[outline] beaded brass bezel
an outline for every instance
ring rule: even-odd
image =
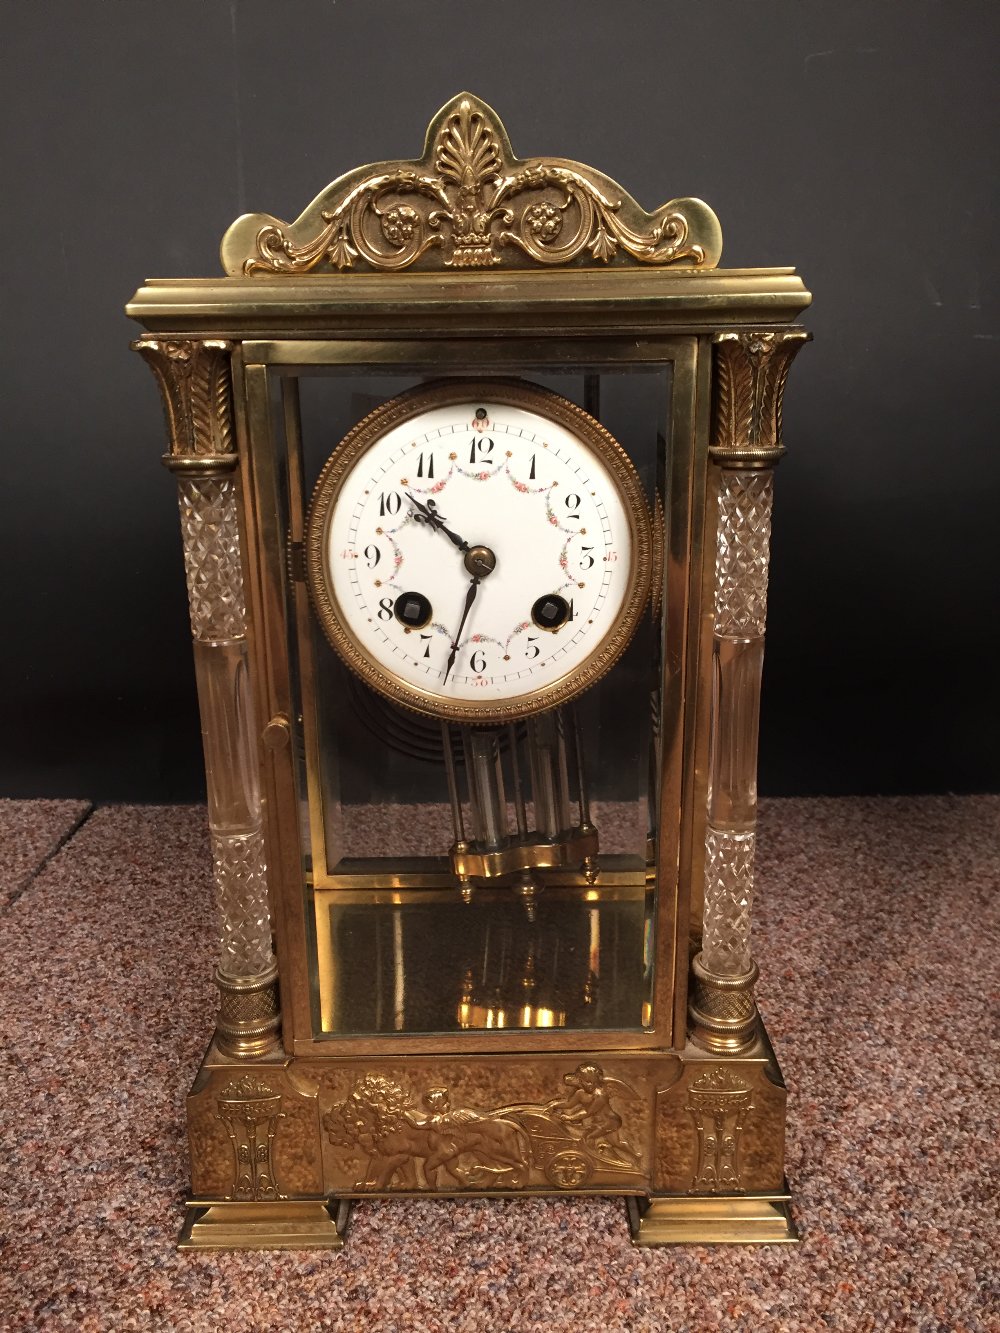
[[[598,421],[568,400],[549,390],[524,381],[457,378],[415,388],[380,405],[350,431],[324,465],[313,494],[306,519],[306,579],[312,605],[326,637],[342,659],[363,681],[395,703],[432,717],[473,724],[500,723],[543,712],[573,699],[601,679],[614,666],[629,643],[648,602],[653,578],[653,536],[649,509],[638,474],[624,449]],[[527,410],[560,425],[600,459],[616,486],[627,517],[630,542],[630,562],[626,597],[610,628],[587,658],[555,681],[511,701],[473,701],[449,699],[405,681],[376,658],[349,628],[342,614],[326,561],[329,528],[344,484],[357,462],[392,428],[430,409],[467,402],[471,406],[484,399]]]

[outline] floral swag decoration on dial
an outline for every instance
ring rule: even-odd
[[[653,537],[648,506],[636,471],[620,446],[592,417],[558,395],[522,383],[453,381],[412,391],[383,405],[353,429],[327,463],[318,481],[307,521],[307,576],[312,602],[328,639],[350,668],[387,697],[423,713],[459,721],[500,721],[534,713],[567,701],[604,675],[624,651],[648,602],[653,576]]]

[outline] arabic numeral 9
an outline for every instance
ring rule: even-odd
[[[379,547],[374,544],[370,544],[365,548],[363,553],[368,565],[368,569],[375,569],[381,558],[381,552]]]

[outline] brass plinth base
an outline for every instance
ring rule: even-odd
[[[187,1216],[177,1246],[183,1249],[229,1249],[262,1250],[327,1248],[338,1249],[343,1246],[351,1204],[349,1200],[278,1200],[257,1202],[221,1201],[201,1201],[192,1198],[188,1203]]]
[[[677,1051],[560,1050],[502,1053],[486,1050],[414,1055],[273,1055],[251,1063],[228,1056],[215,1041],[206,1056],[187,1102],[193,1181],[182,1247],[222,1249],[340,1248],[350,1201],[360,1198],[528,1197],[542,1195],[631,1196],[632,1235],[639,1246],[679,1243],[785,1243],[795,1239],[784,1173],[785,1087],[764,1030],[748,1053],[721,1057],[689,1043]],[[573,1033],[551,1033],[561,1042]]]
[[[653,1247],[677,1244],[797,1244],[799,1236],[790,1212],[790,1197],[787,1191],[775,1194],[746,1196],[698,1196],[655,1198],[648,1201],[630,1197],[626,1201],[633,1244],[642,1247]]]

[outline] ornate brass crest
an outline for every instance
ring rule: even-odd
[[[430,123],[423,158],[359,168],[329,185],[293,225],[264,214],[245,215],[235,222],[222,241],[222,261],[229,275],[304,273],[323,267],[345,272],[360,262],[377,270],[402,270],[418,264],[429,269],[541,265],[629,263],[715,267],[721,254],[721,230],[714,212],[699,199],[674,199],[649,215],[611,179],[585,165],[559,158],[515,159],[502,123],[489,106],[471,94],[459,94]]]

